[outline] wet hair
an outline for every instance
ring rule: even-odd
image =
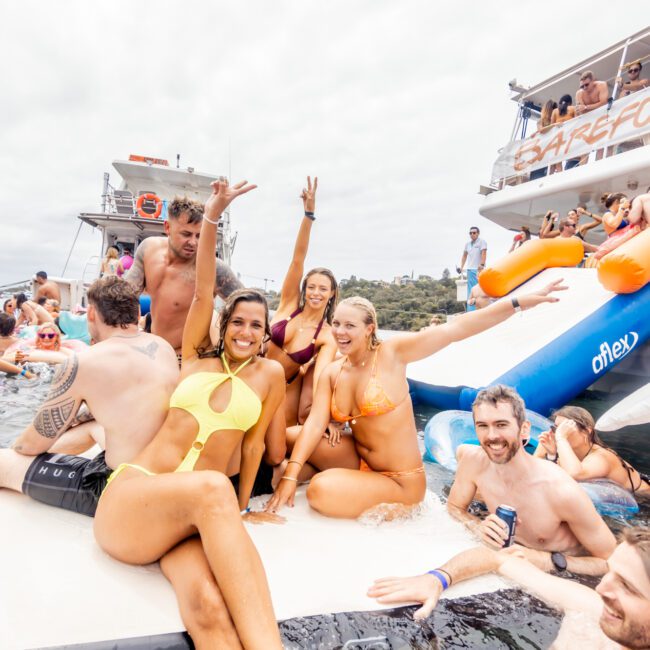
[[[571,95],[565,94],[560,99],[558,106],[558,111],[560,116],[566,116],[568,109],[568,107],[572,105],[573,101]]]
[[[529,227],[525,226],[523,226],[522,225],[521,230],[524,234],[524,240],[527,241],[531,239],[531,235]]]
[[[306,287],[309,279],[312,275],[319,274],[326,276],[330,281],[333,294],[327,302],[324,314],[324,318],[327,323],[331,325],[333,314],[338,302],[338,285],[335,277],[332,271],[323,267],[317,267],[310,270],[305,276],[302,282],[299,300],[299,309],[304,309],[306,301]]]
[[[0,313],[0,336],[10,336],[15,329],[16,321],[15,317],[13,315],[5,313]]]
[[[567,218],[565,218],[560,221],[558,225],[560,232],[567,226],[572,225],[574,226],[577,225],[575,222]]]
[[[38,298],[37,303],[38,305],[43,306],[44,306],[47,301],[47,298],[44,296],[42,296]]]
[[[189,224],[201,223],[203,216],[204,208],[203,204],[188,197],[176,197],[168,204],[168,215],[171,220],[176,220],[183,214],[187,214]]]
[[[595,79],[593,71],[589,70],[587,70],[582,73],[580,77],[580,81],[581,81],[588,79],[592,79],[593,81],[594,77]]]
[[[600,200],[607,210],[615,203],[622,200],[627,198],[626,194],[618,192],[620,193],[606,193],[602,195]]]
[[[478,406],[482,404],[488,404],[496,407],[500,403],[505,403],[510,404],[513,414],[520,429],[526,420],[526,411],[524,401],[514,388],[504,385],[498,384],[482,390],[478,393],[472,405],[472,412]]]
[[[21,307],[24,303],[28,301],[28,299],[25,293],[21,292],[20,293],[14,294],[14,299],[16,302],[16,308],[21,308]]]
[[[339,307],[343,305],[354,307],[363,313],[362,319],[365,325],[374,325],[374,328],[371,333],[368,349],[373,350],[378,348],[381,342],[377,335],[378,325],[375,307],[369,300],[360,296],[353,296],[344,299],[339,303]]]
[[[35,275],[36,277],[41,278],[45,280],[47,280],[48,276],[46,272],[44,271],[38,271]]]
[[[199,348],[197,351],[199,358],[218,357],[224,352],[226,330],[238,303],[243,302],[250,302],[262,304],[265,312],[264,323],[265,334],[264,341],[269,340],[271,335],[268,303],[262,293],[256,289],[244,288],[235,291],[229,295],[219,314],[219,340],[216,346],[211,349]]]
[[[138,323],[139,315],[139,299],[131,284],[116,276],[107,276],[93,282],[87,293],[88,300],[97,310],[104,324],[111,327],[119,327],[123,329],[130,325]]]
[[[638,526],[623,529],[621,542],[626,543],[637,551],[643,563],[647,576],[650,577],[650,528]]]
[[[540,115],[540,119],[543,127],[551,125],[551,120],[553,109],[557,108],[557,104],[553,99],[549,99],[542,108]]]
[[[118,255],[118,251],[114,246],[113,248],[112,246],[107,249],[106,254],[106,258],[109,259],[117,259],[119,254]]]

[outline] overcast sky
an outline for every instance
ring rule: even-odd
[[[488,184],[497,149],[508,141],[516,111],[506,84],[513,77],[530,86],[643,28],[648,2],[509,2],[347,1],[168,2],[164,1],[4,2],[0,38],[2,92],[0,104],[0,285],[26,278],[41,268],[59,276],[78,226],[78,212],[98,210],[104,171],[118,184],[111,162],[135,153],[176,160],[202,171],[227,174],[229,141],[232,145],[232,177],[258,183],[259,189],[235,202],[230,215],[238,238],[232,265],[247,285],[260,285],[259,276],[276,279],[270,288],[279,288],[288,263],[302,208],[298,195],[307,174],[319,176],[317,215],[307,266],[330,266],[339,277],[389,278],[406,273],[439,275],[458,263],[469,225],[478,224],[488,244],[488,260],[506,253],[513,235],[479,216],[479,184]],[[79,278],[88,259],[99,252],[100,238],[84,224],[67,275]]]

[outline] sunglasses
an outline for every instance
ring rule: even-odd
[[[470,236],[472,234],[478,234],[478,231],[469,231]]]
[[[576,227],[576,225],[571,223],[568,223],[567,222],[566,227],[570,227],[575,229]]]
[[[52,332],[46,333],[42,332],[37,334],[40,339],[46,339],[44,338],[51,339],[49,340],[54,339],[57,335],[57,333]]]
[[[628,73],[632,74],[632,73],[636,74],[640,73],[640,69],[639,69],[633,68],[635,69],[630,69],[629,68]]]

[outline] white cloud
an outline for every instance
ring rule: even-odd
[[[233,267],[247,277],[271,277],[281,284],[301,214],[298,195],[307,174],[319,175],[318,213],[307,264],[330,266],[339,276],[388,277],[412,271],[437,275],[458,262],[469,224],[478,224],[495,258],[507,250],[512,235],[478,216],[478,185],[487,182],[497,150],[509,137],[516,106],[508,100],[506,81],[514,76],[531,84],[638,30],[644,2],[631,2],[613,20],[611,4],[600,0],[588,6],[557,2],[456,3],[453,7],[420,1],[225,3],[120,1],[102,4],[81,2],[40,3],[32,0],[13,4],[0,29],[0,52],[4,65],[0,141],[0,213],[0,284],[28,277],[39,267],[59,274],[78,226],[77,213],[98,208],[103,174],[114,160],[136,152],[173,159],[180,151],[183,165],[227,174],[229,142],[232,146],[232,176],[258,183],[259,189],[232,206],[233,228],[239,232]],[[97,253],[100,238],[84,225],[69,272],[80,276],[89,257]]]

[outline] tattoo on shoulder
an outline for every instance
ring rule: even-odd
[[[53,379],[51,387],[47,397],[48,401],[53,400],[62,395],[70,388],[76,379],[78,370],[78,359],[75,354],[73,357],[65,361],[63,365],[58,369]]]
[[[159,346],[156,341],[151,341],[148,345],[144,346],[135,346],[137,345],[132,346],[135,350],[145,355],[151,359],[155,359]]]
[[[76,399],[70,398],[47,406],[40,409],[35,418],[33,424],[37,432],[44,437],[50,439],[56,437],[67,429],[73,412]]]
[[[229,266],[224,262],[218,259],[217,260],[217,292],[220,297],[224,299],[228,297],[232,293],[238,289],[243,288],[243,285]]]

